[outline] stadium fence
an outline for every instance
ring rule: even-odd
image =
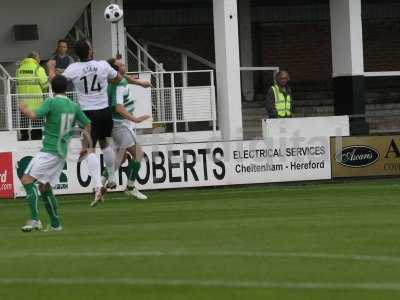
[[[194,122],[206,122],[210,124],[210,129],[216,132],[217,126],[214,75],[214,70],[200,70],[198,71],[156,72],[151,72],[151,79],[153,87],[151,87],[151,100],[153,124],[156,126],[160,126],[170,125],[173,133],[178,132],[178,124],[184,123],[188,132],[188,124]],[[51,92],[40,94],[21,94],[17,92],[17,87],[18,83],[17,79],[10,77],[4,81],[5,101],[2,102],[4,107],[0,107],[0,121],[4,120],[2,130],[30,130],[44,127],[43,126],[44,119],[42,118],[32,121],[21,114],[19,107],[19,102],[29,99],[34,99],[43,100],[53,95]],[[77,102],[77,95],[74,91],[66,94],[73,101]]]

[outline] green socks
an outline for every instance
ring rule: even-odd
[[[55,228],[60,226],[60,221],[58,213],[58,204],[56,199],[52,191],[52,189],[51,189],[42,193],[42,198],[45,204],[45,207],[50,218],[51,222],[51,226]]]
[[[39,195],[38,197],[38,192],[37,188],[34,183],[32,183],[24,185],[24,189],[25,189],[27,195],[26,198],[31,211],[31,219],[34,220],[38,221],[39,219],[38,201]]]
[[[51,189],[42,193],[42,198],[45,204],[45,207],[49,215],[51,222],[52,227],[60,227],[60,221],[57,210],[58,206],[57,201]],[[38,202],[39,196],[37,188],[33,182],[24,186],[27,196],[26,196],[31,212],[31,219],[38,221],[39,219],[39,215]]]
[[[138,175],[141,165],[140,161],[137,161],[133,159],[129,161],[128,166],[128,186],[133,185],[134,181],[137,179]]]

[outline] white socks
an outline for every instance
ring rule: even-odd
[[[115,153],[111,146],[106,147],[108,148],[102,149],[104,161],[105,166],[107,170],[108,176],[109,181],[111,181],[115,182],[115,178],[114,174],[115,170]]]
[[[95,153],[91,153],[86,157],[89,173],[92,178],[95,188],[99,188],[102,187],[101,178],[101,173],[100,162]],[[105,166],[107,170],[109,180],[115,182],[115,175],[114,177],[115,169],[115,153],[111,146],[106,147],[108,148],[102,149],[104,161]]]
[[[133,187],[131,188],[135,187],[135,181],[129,180],[128,178],[127,185],[129,187]]]
[[[120,167],[127,159],[126,148],[122,148],[124,149],[117,149],[119,150],[115,152],[115,161],[114,165],[115,171],[118,171]]]
[[[97,157],[94,153],[89,153],[86,159],[87,161],[88,168],[89,172],[89,174],[92,178],[94,187],[96,188],[100,188],[102,187],[100,171],[100,163]]]

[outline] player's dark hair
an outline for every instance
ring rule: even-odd
[[[111,58],[107,60],[108,64],[115,70],[118,72],[119,71],[119,67],[115,64],[117,60],[116,58]]]
[[[62,94],[66,92],[67,90],[68,81],[66,77],[62,75],[57,75],[52,79],[51,84],[52,89],[55,94]]]
[[[81,62],[87,61],[89,60],[89,56],[90,48],[88,41],[84,39],[82,39],[77,42],[75,46],[75,52]]]

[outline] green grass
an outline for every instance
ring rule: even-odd
[[[387,180],[332,184],[308,184],[304,186],[258,186],[148,192],[150,199],[142,202],[128,199],[121,193],[109,194],[106,202],[93,209],[88,208],[89,195],[59,197],[64,231],[24,233],[20,231],[28,212],[24,200],[0,201],[0,299],[58,299],[158,299],[341,299],[400,299],[400,293],[400,180]],[[48,222],[42,205],[42,221]]]

